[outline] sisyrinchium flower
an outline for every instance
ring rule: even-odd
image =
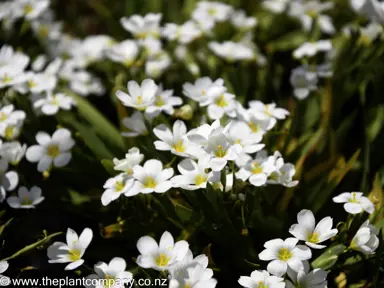
[[[117,199],[123,194],[127,196],[130,196],[130,191],[133,186],[134,182],[134,180],[130,176],[125,173],[122,173],[112,178],[109,178],[106,182],[103,187],[105,190],[103,194],[102,193],[101,201],[103,206],[106,206],[111,202]]]
[[[140,153],[140,152],[139,148],[135,147],[131,147],[126,154],[124,159],[120,160],[116,158],[113,159],[114,169],[115,170],[125,172],[128,176],[132,176],[133,172],[133,167],[136,165],[140,164],[144,158],[144,155]]]
[[[290,280],[286,280],[286,288],[293,288],[297,287],[310,288],[328,288],[327,276],[328,272],[324,271],[323,269],[317,268],[311,271],[310,271],[310,266],[308,261],[303,261],[304,267],[298,271],[294,271],[289,266],[287,272]]]
[[[37,169],[40,172],[49,171],[52,166],[57,167],[63,167],[67,165],[70,161],[72,157],[71,148],[75,145],[75,141],[72,139],[70,131],[64,128],[60,128],[53,133],[52,137],[45,132],[38,132],[36,135],[36,140],[38,143],[38,145],[34,145],[28,148],[26,154],[26,159],[33,163],[38,162]]]
[[[145,79],[140,85],[135,81],[129,81],[127,87],[128,85],[128,94],[120,90],[116,91],[116,95],[119,99],[125,106],[132,107],[138,110],[143,111],[145,110],[155,102],[156,98],[156,92],[158,87],[153,80],[149,79]]]
[[[172,131],[166,126],[162,124],[154,128],[153,133],[162,141],[155,141],[154,144],[157,150],[164,151],[171,151],[173,154],[184,157],[190,157],[197,158],[205,152],[195,144],[188,140],[187,135],[187,128],[184,122],[180,120],[178,120],[174,123]]]
[[[264,244],[265,249],[259,255],[260,260],[267,261],[271,261],[267,267],[268,272],[279,277],[283,275],[287,272],[288,266],[296,272],[304,268],[303,261],[310,259],[312,256],[311,250],[307,246],[301,245],[297,245],[299,240],[295,238],[288,238],[285,240],[279,239],[275,239],[268,241]]]
[[[89,228],[85,228],[79,237],[76,232],[68,227],[66,235],[66,243],[62,242],[56,242],[49,246],[47,250],[47,254],[49,259],[48,263],[69,263],[65,268],[65,270],[73,270],[82,265],[84,262],[83,256],[91,241],[93,237],[93,231]]]
[[[133,273],[126,271],[126,263],[124,259],[119,257],[114,257],[108,264],[101,261],[97,262],[94,266],[94,270],[96,274],[91,274],[85,278],[88,279],[95,279],[100,280],[98,285],[89,285],[85,287],[89,288],[103,288],[107,287],[114,288],[123,288],[130,284],[133,278]],[[96,283],[96,280],[91,282]]]
[[[369,220],[366,220],[360,227],[359,229],[353,238],[350,244],[350,248],[354,250],[359,251],[367,255],[371,255],[374,254],[379,245],[378,231],[376,227],[370,224]]]
[[[338,233],[338,229],[332,229],[333,221],[331,217],[324,217],[316,226],[315,218],[312,211],[303,209],[298,213],[297,218],[298,224],[294,224],[290,227],[289,232],[295,237],[300,240],[305,241],[305,244],[312,248],[317,249],[321,249],[327,246],[318,244],[321,243],[333,237]]]
[[[137,248],[141,255],[138,256],[136,261],[139,266],[143,268],[150,268],[161,271],[171,269],[177,264],[184,259],[189,249],[189,245],[186,241],[182,240],[175,243],[173,238],[171,234],[166,230],[161,237],[158,244],[152,237],[146,236],[140,238],[137,243]]]
[[[34,108],[41,109],[41,112],[46,115],[53,115],[57,113],[60,109],[69,111],[75,104],[75,103],[72,97],[68,96],[64,93],[52,93],[51,91],[47,91],[46,97],[40,99],[33,103]]]
[[[362,192],[345,192],[333,198],[333,202],[338,203],[345,203],[344,208],[348,213],[353,214],[357,214],[363,212],[361,211],[365,211],[370,214],[372,214],[373,213],[375,208],[373,204],[367,197],[363,196]]]
[[[144,118],[143,113],[137,111],[133,113],[131,117],[127,117],[122,120],[123,125],[129,129],[130,131],[126,132],[122,132],[121,135],[125,137],[136,137],[140,135],[144,135],[144,136],[148,134],[148,132]]]
[[[285,287],[284,278],[274,276],[264,270],[260,271],[256,270],[252,272],[250,276],[241,276],[238,281],[239,284],[244,287],[249,288],[283,288]]]
[[[18,189],[17,196],[11,196],[7,198],[7,203],[8,203],[10,207],[17,209],[29,209],[33,208],[44,200],[44,197],[42,196],[42,192],[40,188],[36,186],[34,186],[29,190],[25,187],[23,186]]]
[[[163,193],[167,191],[172,188],[172,183],[169,179],[173,176],[174,172],[173,168],[169,168],[163,169],[163,164],[158,160],[154,159],[150,159],[145,162],[143,166],[137,165],[133,167],[133,177],[135,181],[133,187],[124,195],[129,196],[133,196],[139,193],[145,194],[154,192],[159,193]]]

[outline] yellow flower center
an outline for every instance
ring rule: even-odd
[[[210,8],[208,9],[208,13],[211,17],[212,16],[216,15],[216,9],[212,8]]]
[[[307,10],[307,15],[311,17],[312,18],[316,18],[318,16],[318,12],[316,10],[312,9],[308,11]]]
[[[33,6],[31,4],[27,4],[25,5],[24,5],[23,9],[25,14],[28,14],[32,12],[33,10]]]
[[[22,200],[21,205],[32,205],[33,201],[32,203],[32,200],[27,197],[24,197],[23,202]]]
[[[105,275],[104,287],[106,288],[113,287],[114,283],[115,285],[115,281],[114,277],[108,274]]]
[[[319,237],[318,233],[314,232],[316,233],[308,233],[307,240],[309,242],[314,243],[318,243],[319,241]]]
[[[220,107],[224,107],[228,106],[228,103],[225,98],[224,94],[222,95],[215,101],[216,105]]]
[[[74,262],[81,259],[81,250],[76,249],[74,250],[69,250],[69,259],[73,262]]]
[[[47,26],[48,25],[41,25],[41,26],[38,31],[38,35],[39,33],[40,37],[44,38],[48,38],[47,37],[49,33],[49,30]]]
[[[222,145],[219,145],[218,144],[217,149],[215,153],[216,157],[221,158],[225,156],[226,155],[226,151],[223,149]]]
[[[202,90],[202,95],[206,96],[204,95],[206,95],[206,91],[204,90]]]
[[[30,89],[36,87],[37,86],[36,82],[32,81],[34,80],[29,80],[27,84],[28,85],[28,89],[29,87]]]
[[[363,46],[367,46],[371,43],[371,39],[368,35],[364,35],[364,34],[360,36],[358,40],[358,44],[365,45]]]
[[[9,139],[13,139],[14,135],[14,127],[12,126],[7,126],[5,130],[5,138],[9,140]]]
[[[195,178],[195,185],[199,186],[200,185],[206,182],[207,181],[207,177],[202,175],[197,175]]]
[[[47,155],[53,158],[57,157],[60,153],[60,151],[58,145],[51,145],[48,147],[47,154]]]
[[[143,97],[142,96],[138,96],[137,99],[137,104],[139,105],[143,103]]]
[[[123,63],[124,66],[129,67],[133,64],[133,61],[130,59],[126,59],[128,60],[124,60]]]
[[[148,176],[145,183],[144,184],[145,188],[155,188],[157,184],[155,180],[150,176]]]
[[[259,281],[258,284],[258,288],[268,288],[268,285],[264,284],[263,281]]]
[[[6,84],[11,82],[11,81],[14,79],[10,77],[6,74],[8,73],[4,73],[4,76],[2,80],[4,84],[5,83]]]
[[[125,186],[123,182],[119,181],[116,181],[115,186],[115,191],[117,192],[121,192],[123,190],[124,186]]]
[[[146,32],[139,32],[141,33],[137,33],[136,36],[137,38],[141,39],[145,39],[148,35],[148,33]]]
[[[176,150],[174,151],[181,153],[185,151],[185,146],[184,148],[183,142],[184,141],[180,140],[179,141],[171,147],[174,149]]]
[[[162,267],[167,266],[170,260],[170,257],[167,257],[167,255],[163,253],[162,253],[156,257],[155,261],[156,265]]]
[[[1,122],[5,121],[8,117],[6,113],[2,112],[0,112],[0,120]]]
[[[132,175],[133,173],[133,172],[132,168],[128,168],[126,171],[126,172],[128,175]]]
[[[356,199],[356,194],[354,191],[352,194],[352,198],[349,199],[349,202],[352,203],[360,203],[360,201]]]
[[[292,255],[291,251],[286,248],[281,248],[278,253],[278,256],[280,260],[285,261],[289,260],[292,256]]]
[[[266,115],[271,116],[272,115],[270,111],[269,110],[269,106],[267,105],[265,105],[264,112]]]
[[[254,174],[259,174],[263,172],[263,168],[261,167],[260,167],[259,163],[255,162],[252,165],[251,173],[252,172]]]
[[[253,133],[257,133],[259,130],[260,129],[259,125],[252,122],[249,122],[248,125],[249,127]]]
[[[161,96],[162,95],[158,95],[156,98],[155,103],[154,102],[155,106],[160,107],[161,107],[165,105],[165,102]]]

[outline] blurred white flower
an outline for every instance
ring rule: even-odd
[[[291,0],[264,0],[262,3],[263,7],[270,11],[274,13],[281,13],[285,11],[290,1]]]
[[[313,269],[315,270],[310,271],[310,266],[308,261],[303,261],[304,269],[298,271],[294,271],[289,266],[287,270],[288,277],[289,275],[290,280],[286,280],[286,288],[304,287],[307,288],[328,288],[327,277],[328,272],[325,271],[319,268]]]
[[[125,172],[128,176],[131,176],[133,172],[133,167],[136,165],[140,164],[144,158],[144,155],[140,153],[140,151],[137,147],[133,147],[128,150],[128,153],[125,154],[125,158],[121,160],[114,158],[113,161],[114,166],[114,170]]]
[[[297,245],[299,240],[295,238],[288,238],[285,240],[279,239],[275,239],[268,241],[264,244],[265,249],[259,255],[260,260],[267,261],[271,261],[267,267],[267,271],[272,274],[279,277],[283,276],[287,271],[288,267],[297,272],[300,270],[304,269],[303,261],[311,258],[312,256],[311,250],[307,246],[301,245]]]
[[[38,145],[34,145],[28,148],[26,154],[26,158],[28,161],[33,163],[38,162],[37,169],[40,172],[49,171],[52,166],[57,167],[63,167],[67,165],[70,161],[72,157],[70,150],[74,145],[75,143],[71,136],[71,132],[64,128],[60,128],[53,133],[52,137],[44,132],[38,132],[36,135],[36,140],[38,143]]]
[[[236,104],[235,95],[225,92],[225,87],[221,86],[214,86],[209,89],[207,93],[211,103],[209,105],[207,109],[209,117],[214,120],[221,119],[225,115],[233,118],[236,117]]]
[[[374,22],[378,22],[382,24],[384,23],[384,5],[381,1],[377,0],[351,0],[351,5],[354,10],[358,13],[364,15]]]
[[[40,15],[48,9],[50,2],[49,0],[16,0],[17,5],[18,7],[23,13],[26,19],[31,20],[38,18]]]
[[[167,191],[172,188],[172,183],[169,179],[173,176],[174,172],[173,168],[169,168],[163,169],[163,164],[158,160],[154,159],[150,159],[145,162],[143,166],[137,165],[133,167],[133,175],[132,175],[135,180],[134,184],[130,191],[125,194],[127,196],[133,196],[139,193],[145,194],[154,192],[159,193],[163,193]]]
[[[138,256],[136,261],[139,266],[143,268],[152,268],[159,271],[167,270],[171,269],[185,257],[189,249],[189,245],[186,241],[182,240],[175,243],[173,238],[171,234],[166,230],[161,237],[159,244],[151,237],[147,236],[142,237],[138,240],[137,244],[137,248],[141,255]]]
[[[0,147],[0,155],[3,159],[7,160],[8,163],[12,165],[18,165],[18,164],[24,156],[27,148],[26,144],[22,145],[17,141],[11,141],[13,142],[9,142],[3,143]]]
[[[7,198],[7,203],[8,203],[10,207],[17,209],[29,209],[33,208],[44,200],[44,198],[42,195],[41,189],[37,186],[33,186],[30,190],[30,191],[25,187],[23,186],[18,189],[17,196],[11,196]]]
[[[140,51],[139,45],[138,45],[136,41],[130,40],[126,40],[124,41],[119,43],[112,46],[110,49],[106,50],[106,54],[108,58],[115,62],[120,63],[127,67],[130,67],[134,62],[138,56]]]
[[[86,279],[91,279],[93,283],[98,283],[92,279],[94,279],[98,279],[100,284],[96,285],[86,285],[87,288],[103,288],[108,287],[119,288],[123,288],[127,285],[129,285],[133,278],[133,273],[126,271],[126,263],[124,259],[119,257],[114,257],[108,264],[104,262],[99,262],[94,265],[94,270],[97,274],[92,274],[86,277]]]
[[[350,248],[361,252],[367,255],[371,255],[374,254],[379,245],[379,238],[377,237],[378,231],[374,226],[369,223],[369,220],[366,220],[361,226],[354,237],[353,238],[350,245]]]
[[[0,261],[0,273],[3,273],[8,269],[9,265],[7,261]],[[2,276],[4,275],[0,274],[0,278],[4,277]]]
[[[173,96],[173,90],[163,90],[163,88],[161,84],[160,84],[155,94],[155,100],[152,105],[148,106],[149,107],[145,110],[147,114],[151,114],[151,118],[152,117],[159,115],[163,110],[167,115],[172,115],[174,112],[174,106],[177,106],[182,105],[183,102],[181,98],[176,96]]]
[[[82,96],[87,96],[91,94],[100,95],[104,94],[105,90],[100,79],[95,77],[95,76],[86,71],[77,71],[70,75],[70,83],[69,85],[70,89]]]
[[[195,22],[191,21],[188,21],[181,25],[179,25],[172,23],[167,23],[163,29],[162,32],[163,36],[168,40],[177,41],[182,44],[187,44],[191,42],[197,38],[201,36],[202,33]]]
[[[256,153],[265,147],[265,144],[260,144],[262,138],[261,134],[252,133],[252,131],[248,124],[242,121],[233,121],[230,126],[226,133],[227,138],[231,144],[239,144],[244,152],[250,154]]]
[[[25,74],[25,80],[24,82],[19,84],[14,87],[16,91],[20,93],[25,94],[29,92],[34,93],[40,93],[48,91],[52,91],[56,87],[57,83],[57,78],[53,75],[52,75],[45,73],[35,73],[30,71]]]
[[[211,89],[218,89],[215,87],[223,87],[224,90],[225,88],[223,79],[220,79],[220,78],[213,82],[209,77],[205,77],[201,78],[198,78],[195,82],[194,84],[190,83],[185,83],[183,86],[183,94],[189,98],[197,102],[199,102],[200,106],[205,106],[209,104],[211,100],[208,95],[208,90]]]
[[[123,132],[120,134],[126,137],[136,137],[140,135],[147,135],[148,133],[145,122],[144,121],[144,117],[142,113],[138,111],[137,111],[133,113],[131,117],[127,117],[122,120],[123,125],[132,131],[128,132]]]
[[[313,72],[308,70],[303,67],[299,67],[292,70],[290,80],[292,87],[293,85],[294,91],[294,95],[297,99],[302,100],[308,97],[309,95],[312,91],[316,91],[318,79],[316,73]]]
[[[60,109],[65,110],[70,110],[75,103],[72,97],[65,95],[67,94],[61,93],[52,93],[52,91],[47,91],[46,96],[46,97],[38,100],[33,103],[33,107],[39,109],[41,109],[42,113],[46,115],[53,115],[57,113]]]
[[[26,113],[21,110],[17,110],[13,109],[16,108],[11,104],[1,107],[0,112],[0,127],[3,126],[7,126],[10,124],[16,124],[20,123],[24,121],[26,117]]]
[[[134,184],[134,180],[125,173],[122,173],[112,178],[109,178],[104,185],[103,188],[106,189],[102,195],[101,200],[103,206],[106,206],[111,202],[119,198],[122,194],[129,195],[130,190]]]
[[[68,228],[66,235],[66,243],[62,242],[56,242],[49,246],[47,250],[47,255],[50,260],[47,262],[52,263],[69,263],[65,268],[65,270],[73,270],[82,265],[85,262],[82,258],[93,237],[93,231],[89,228],[85,228],[80,236],[72,229]]]
[[[252,49],[246,45],[242,43],[238,43],[230,41],[226,41],[222,43],[214,42],[210,42],[208,45],[211,50],[218,56],[232,62],[233,61],[250,60],[254,59],[255,55]]]
[[[162,14],[156,14],[150,13],[144,16],[137,15],[133,15],[129,17],[124,17],[119,20],[124,29],[132,33],[136,38],[140,39],[144,39],[149,37],[158,38],[160,34],[160,22],[162,18]]]
[[[295,237],[300,240],[305,241],[305,244],[312,248],[317,249],[321,249],[327,247],[324,245],[319,245],[319,244],[333,237],[338,233],[338,229],[332,229],[333,221],[332,217],[326,217],[321,220],[315,227],[315,218],[312,211],[303,209],[298,213],[297,218],[298,224],[294,224],[290,227],[289,232]]]
[[[191,159],[186,159],[180,162],[177,167],[181,175],[174,176],[171,180],[174,187],[180,187],[187,190],[196,190],[201,188],[205,189],[208,181],[212,179],[214,172],[208,172],[207,170],[209,167],[209,163],[205,157],[199,159],[197,163]]]
[[[316,42],[306,42],[304,43],[295,50],[293,51],[293,55],[295,59],[300,59],[304,57],[311,57],[315,55],[319,52],[328,52],[332,50],[332,44],[331,40],[320,40]]]
[[[232,14],[231,19],[232,24],[237,28],[247,30],[245,29],[250,29],[254,28],[257,24],[257,19],[253,17],[247,17],[247,16],[244,10],[238,10],[234,13]]]
[[[267,182],[269,184],[278,184],[282,185],[286,187],[292,187],[296,186],[299,182],[300,181],[294,180],[292,180],[292,179],[296,172],[295,166],[293,164],[289,163],[284,163],[284,159],[283,159],[281,154],[277,151],[276,150],[273,156],[273,157],[275,161],[275,165],[276,169],[271,174]]]
[[[363,212],[361,211],[365,211],[370,214],[372,214],[373,213],[375,209],[373,204],[367,197],[363,196],[362,192],[345,192],[333,198],[333,202],[338,203],[345,203],[344,208],[348,213],[353,214],[357,214]]]
[[[231,6],[223,3],[210,1],[199,1],[195,9],[192,13],[192,19],[196,21],[204,31],[210,31],[214,27],[216,22],[223,22],[229,19],[233,9]]]
[[[13,48],[7,45],[3,45],[0,50],[0,88],[11,86],[21,83],[25,81],[26,77],[24,73],[24,70],[29,63],[29,57],[21,52],[14,52]]]
[[[284,279],[282,278],[271,275],[266,271],[265,270],[261,271],[256,270],[251,273],[250,277],[248,276],[240,276],[238,283],[242,286],[248,288],[262,288],[266,287],[275,288],[284,288],[285,286]]]
[[[166,51],[162,51],[150,57],[145,64],[145,72],[147,76],[154,78],[158,78],[171,66],[172,62],[172,60],[168,53],[164,52]]]

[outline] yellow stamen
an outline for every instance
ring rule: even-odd
[[[36,87],[37,86],[36,82],[32,81],[34,80],[29,80],[27,84],[28,85],[28,89],[29,87],[30,89]]]
[[[8,126],[7,128],[6,126],[5,133],[5,138],[9,140],[12,139],[13,139],[14,135],[14,130],[15,130],[13,126]]]
[[[40,29],[39,27],[38,34],[41,35],[39,36],[43,38],[47,38],[47,37],[49,33],[49,27],[48,29],[47,25],[41,25]]]
[[[181,153],[185,151],[185,148],[183,144],[184,144],[182,140],[179,140],[179,141],[171,147],[174,149],[176,150],[174,151]]]
[[[31,4],[27,4],[25,5],[24,5],[23,9],[25,14],[28,14],[32,12],[33,10],[33,6]]]
[[[216,13],[216,9],[212,8],[210,8],[208,9],[208,13],[210,16],[214,16]]]
[[[165,101],[163,99],[161,95],[159,95],[156,97],[155,104],[154,102],[155,106],[160,107],[165,105]]]
[[[143,97],[142,96],[138,96],[137,99],[137,103],[138,105],[142,104],[143,100]]]
[[[69,259],[73,262],[74,262],[81,259],[81,250],[80,250],[74,249],[76,250],[69,250]]]
[[[253,166],[251,170],[252,173],[255,174],[259,174],[263,172],[263,168],[259,166],[260,165],[256,162],[254,162],[252,166]]]
[[[289,260],[292,256],[292,255],[291,251],[286,248],[281,248],[278,253],[278,256],[280,260],[285,261]]]
[[[359,200],[356,199],[356,192],[352,192],[351,195],[352,193],[352,198],[349,199],[349,202],[352,203],[360,203]]]
[[[195,185],[199,186],[200,185],[206,182],[207,181],[207,177],[202,175],[197,175],[195,178]]]
[[[6,74],[8,73],[4,73],[4,78],[3,76],[2,82],[6,84],[11,82],[11,81],[14,79],[10,77]]]
[[[115,183],[115,190],[116,192],[120,192],[124,189],[124,185],[125,186],[123,182],[117,181]]]
[[[150,176],[148,176],[145,183],[144,184],[145,187],[148,188],[155,188],[157,184],[155,180]]]
[[[56,145],[50,145],[48,148],[47,153],[50,157],[54,158],[58,156],[60,153],[59,147]]]
[[[215,102],[217,106],[221,107],[225,107],[228,106],[228,103],[225,98],[224,94],[222,94]]]
[[[133,173],[133,172],[132,168],[128,168],[126,171],[126,172],[128,175],[132,175]]]
[[[23,202],[22,200],[21,205],[32,205],[33,201],[27,197],[24,197]]]
[[[314,232],[316,233],[308,233],[307,240],[309,242],[314,243],[318,243],[319,241],[319,237],[318,233]]]
[[[218,144],[217,149],[215,153],[216,157],[221,158],[225,156],[226,155],[226,151],[223,149],[222,145],[219,145]]]
[[[1,122],[5,121],[8,117],[6,113],[2,112],[0,112],[0,120]]]
[[[249,127],[253,133],[257,133],[259,130],[260,129],[259,125],[252,122],[249,122],[248,125]]]
[[[316,10],[312,9],[308,11],[307,10],[307,15],[311,17],[312,18],[316,18],[318,16],[318,12]]]
[[[162,267],[167,266],[170,260],[170,257],[167,257],[167,255],[163,253],[162,253],[156,257],[155,261],[156,265]]]

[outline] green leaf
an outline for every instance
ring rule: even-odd
[[[80,96],[75,94],[69,90],[64,91],[73,98],[76,103],[77,110],[78,110],[81,116],[85,119],[91,124],[92,128],[97,134],[101,136],[111,144],[117,146],[120,150],[124,151],[125,149],[124,141],[117,128],[104,116],[88,101],[84,98]]]
[[[189,208],[179,204],[176,204],[175,207],[175,211],[177,215],[182,221],[186,221],[190,220],[193,214],[193,210],[192,210]]]
[[[12,217],[11,219],[10,219],[4,224],[0,226],[0,236],[1,236],[5,228],[10,224],[13,219]]]
[[[331,247],[324,252],[324,253],[314,260],[311,264],[313,268],[321,268],[325,270],[329,269],[330,268],[337,262],[339,254],[340,255],[345,250],[346,246],[342,244],[338,244],[338,245]]]
[[[70,189],[69,192],[68,190],[72,203],[72,204],[76,205],[80,205],[87,202],[90,202],[90,200],[88,196],[85,196],[76,191]]]
[[[302,44],[307,41],[308,38],[306,34],[301,31],[297,31],[289,33],[288,33],[281,37],[275,40],[268,44],[268,49],[272,49],[274,51],[278,50],[279,51],[283,51],[290,50],[296,48]]]
[[[114,165],[112,161],[107,159],[103,159],[102,161],[101,159],[101,163],[104,167],[107,172],[112,176],[116,175],[116,170],[114,170]]]
[[[13,259],[23,254],[40,246],[44,245],[48,242],[54,237],[58,235],[62,234],[62,232],[56,232],[58,233],[54,233],[48,236],[46,236],[42,239],[32,244],[26,246],[22,249],[18,251],[12,255],[1,260],[2,261],[7,261],[11,259]]]

